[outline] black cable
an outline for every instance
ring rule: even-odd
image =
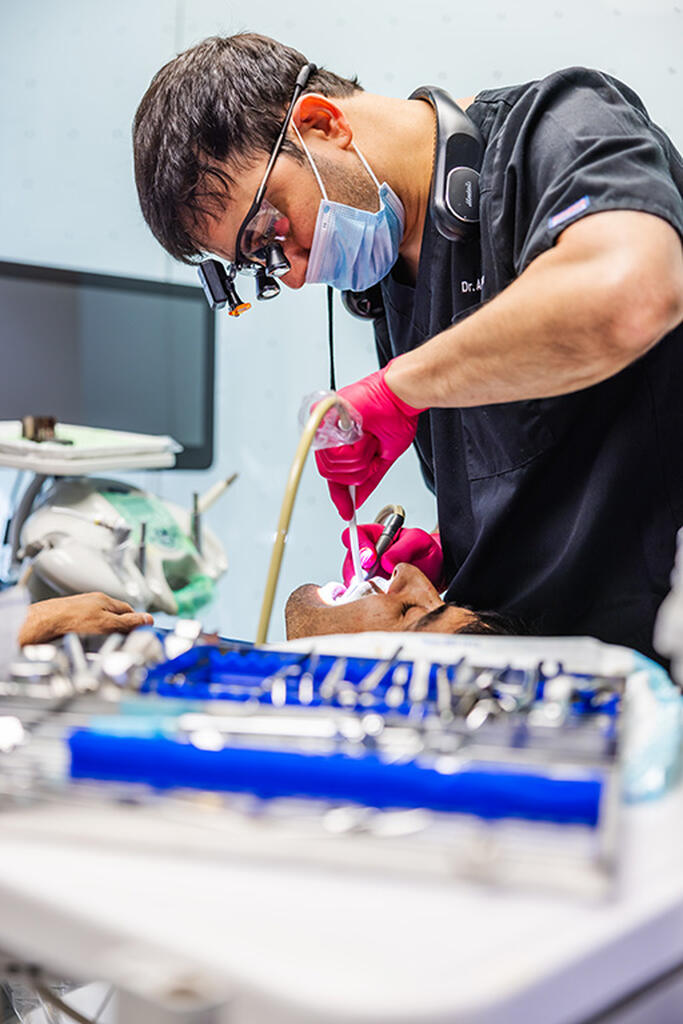
[[[329,284],[327,287],[327,307],[328,329],[329,361],[330,390],[336,391],[336,380],[334,350],[333,308],[333,289]]]

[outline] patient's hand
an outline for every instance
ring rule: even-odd
[[[82,634],[103,634],[115,632],[127,633],[138,626],[153,624],[152,616],[146,613],[136,613],[130,605],[99,592],[95,592],[37,602],[29,607],[27,616],[18,638],[20,646],[48,642],[71,632]]]

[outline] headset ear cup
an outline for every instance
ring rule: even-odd
[[[469,231],[469,225],[476,226],[479,220],[479,173],[472,168],[460,166],[451,169],[448,173],[445,184],[444,199],[446,207],[458,221],[465,225],[465,229]]]
[[[378,284],[361,292],[355,292],[345,289],[341,294],[342,304],[347,311],[357,318],[374,320],[385,315],[385,312],[380,285]]]

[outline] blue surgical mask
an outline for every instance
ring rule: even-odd
[[[323,196],[319,206],[313,240],[309,256],[306,278],[306,283],[324,283],[341,290],[362,291],[374,285],[384,278],[398,258],[404,228],[405,214],[402,202],[386,182],[380,185],[366,160],[353,143],[353,147],[378,189],[380,208],[375,212],[363,210],[340,203],[330,201],[320,175],[298,130],[293,123],[294,129],[310,163]]]

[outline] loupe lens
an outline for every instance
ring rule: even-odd
[[[277,277],[282,276],[290,270],[290,264],[285,256],[280,243],[274,242],[267,247],[266,254],[266,268],[267,272],[270,276]]]
[[[261,261],[263,253],[272,245],[281,240],[288,229],[288,222],[284,215],[267,200],[263,199],[257,210],[244,227],[240,241],[240,251],[242,256],[248,259]]]
[[[270,299],[278,295],[280,291],[280,287],[277,281],[266,273],[264,269],[260,268],[256,274],[256,296],[258,301]]]

